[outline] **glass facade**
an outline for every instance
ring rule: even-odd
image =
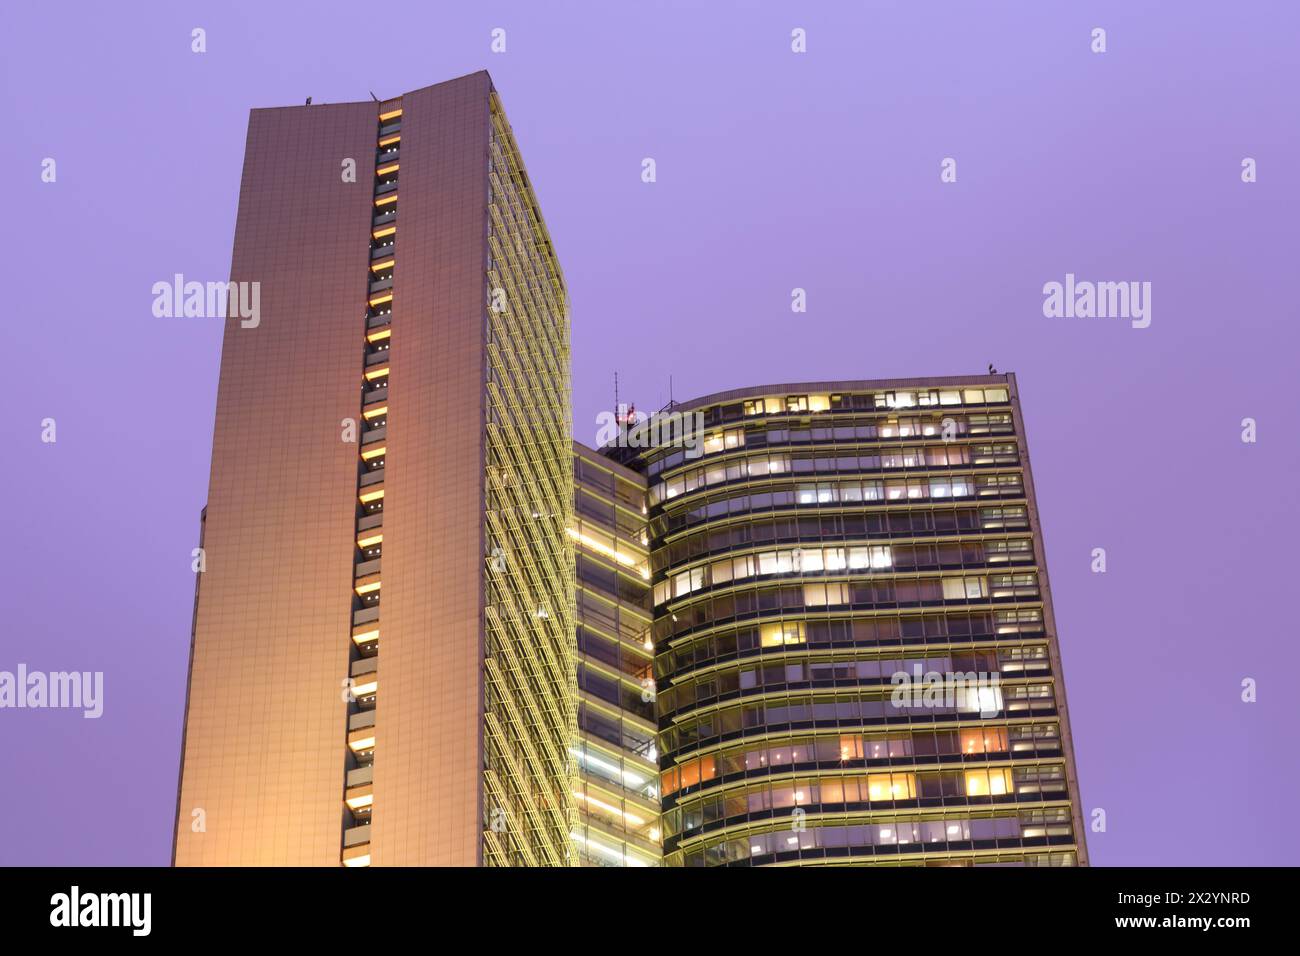
[[[498,96],[491,93],[488,144],[488,247],[484,301],[487,324],[485,527],[488,552],[485,600],[484,859],[490,865],[564,865],[570,863],[577,766],[570,747],[576,731],[574,552],[567,535],[573,519],[569,332],[567,293],[538,206]]]
[[[1014,375],[893,382],[845,382],[740,390],[673,407],[672,412],[699,417],[697,441],[602,450],[646,477],[664,863],[684,866],[846,863],[941,865],[1071,865],[1086,862],[1060,660]]]
[[[646,545],[645,482],[642,477],[574,443],[575,515],[569,532],[577,553],[577,632],[578,735],[572,750],[580,768],[577,798],[578,819],[573,836],[577,858],[586,866],[654,866],[660,863],[659,772],[657,763],[648,549]]]

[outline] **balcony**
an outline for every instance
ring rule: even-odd
[[[354,847],[369,843],[370,839],[370,824],[363,825],[350,828],[344,831],[343,844],[345,848]]]
[[[394,180],[378,183],[374,190],[374,196],[381,196],[396,191],[398,187],[398,181]]]
[[[371,753],[375,748],[375,734],[373,726],[349,731],[347,744],[354,754],[363,755]]]
[[[354,627],[366,624],[377,622],[379,618],[379,609],[377,606],[359,610],[353,613],[353,623]]]
[[[345,867],[368,867],[370,863],[369,843],[365,843],[357,846],[344,849],[342,856],[342,862]]]
[[[363,434],[362,441],[362,445],[370,444],[386,437],[386,426],[375,428]]]
[[[372,471],[364,473],[359,480],[359,487],[364,488],[370,485],[377,484],[381,484],[384,480],[384,468],[380,467]]]
[[[391,275],[388,277],[371,282],[368,291],[372,294],[390,290],[393,288],[393,279]]]
[[[378,689],[378,674],[376,669],[359,676],[353,675],[352,693],[363,705],[372,706]],[[377,665],[377,657],[363,659],[367,662],[373,662]]]
[[[373,765],[369,765],[352,770],[347,773],[346,784],[349,787],[358,786],[373,783]]]
[[[389,359],[389,350],[386,346],[375,350],[366,354],[365,361],[366,368],[381,364]]]
[[[372,220],[372,227],[379,227],[393,222],[396,218],[396,209],[394,208],[375,216]]]
[[[375,528],[382,527],[383,521],[383,515],[381,513],[373,515],[369,515],[359,519],[356,525],[358,532],[366,531]]]
[[[373,709],[366,711],[362,711],[349,715],[348,722],[348,731],[353,731],[370,729],[374,729],[376,718],[376,713]]]
[[[379,637],[379,627],[377,623],[363,624],[353,628],[352,639],[358,648],[363,648],[377,641]],[[378,612],[378,606],[365,610]]]
[[[357,817],[365,819],[371,811],[373,804],[373,786],[368,784],[345,788],[345,803],[348,807]]]

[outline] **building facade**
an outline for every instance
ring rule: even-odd
[[[193,633],[174,851],[176,865],[563,865],[573,862],[576,715],[572,456],[567,301],[563,278],[509,124],[487,73],[477,73],[385,101],[254,110],[250,117],[230,279],[260,287],[260,320],[252,326],[231,318],[225,331]]]
[[[578,860],[585,865],[620,866],[654,866],[660,863],[659,801],[654,690],[651,592],[646,530],[646,479],[584,446],[574,443],[575,517],[570,533],[576,547],[578,734],[573,750],[579,765],[578,824],[573,835]]]
[[[258,322],[230,318],[224,334],[209,494],[203,514],[175,835],[175,865],[1067,865],[1087,863],[1061,663],[1015,376],[812,383],[740,389],[680,404],[596,451],[572,441],[568,303],[562,274],[511,129],[487,73],[477,73],[385,101],[253,110],[249,125],[230,280],[260,288]]]
[[[662,838],[665,865],[1075,865],[1087,861],[1059,650],[1015,377],[999,376],[797,384],[723,392],[670,408],[675,422],[647,423],[603,451],[646,478],[662,802]]]

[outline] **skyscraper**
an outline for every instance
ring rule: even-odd
[[[567,291],[530,183],[490,78],[480,72],[385,101],[254,110],[250,119],[230,281],[258,284],[258,321],[229,320],[224,337],[208,502],[203,515],[174,856],[177,865],[1069,865],[1087,862],[1061,663],[1022,417],[1014,375],[777,385],[718,392],[616,430],[599,450],[571,441]]]
[[[664,863],[668,865],[824,864],[1061,865],[1087,862],[1058,643],[1024,430],[1014,375],[971,377],[791,384],[728,391],[674,406],[602,450],[647,478],[648,539],[652,577]]]
[[[230,279],[260,287],[260,321],[230,320],[225,331],[193,633],[174,856],[177,865],[564,864],[570,861],[576,784],[575,731],[573,493],[567,301],[563,278],[508,122],[487,74],[481,72],[383,101],[254,110],[250,117]]]

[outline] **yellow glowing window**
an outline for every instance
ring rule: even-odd
[[[375,408],[369,409],[364,412],[364,416],[367,420],[376,418],[387,414],[388,407],[386,404]]]
[[[361,697],[372,695],[377,693],[377,674],[372,674],[357,681],[351,688],[354,696]]]
[[[396,233],[396,226],[389,225],[373,230],[372,233],[372,238],[377,239],[383,238]]]
[[[380,488],[368,489],[359,495],[359,500],[364,504],[384,498],[384,490],[382,486]]]
[[[397,172],[399,169],[399,163],[392,163],[383,166],[376,169],[376,175],[379,176],[386,175],[392,172]]]
[[[355,585],[355,591],[359,596],[373,593],[381,590],[381,581],[377,578],[364,578]]]
[[[391,194],[376,199],[374,205],[377,207],[394,203],[397,201],[398,197],[396,194]]]
[[[354,731],[349,735],[348,744],[353,751],[363,751],[375,749],[376,739],[373,729],[368,729]]]
[[[632,812],[622,810],[616,806],[591,795],[575,791],[574,796],[585,803],[589,811],[599,811],[596,815],[615,820],[621,820],[634,827],[642,826],[648,823],[646,819]]]
[[[366,867],[370,866],[370,861],[369,844],[364,844],[359,846],[345,849],[342,858],[343,865],[347,867]]]
[[[872,774],[867,777],[868,800],[874,801],[911,799],[915,797],[915,774],[897,773],[895,774]]]
[[[387,376],[389,371],[389,366],[386,362],[384,365],[374,367],[368,370],[365,374],[366,380],[373,380]]]
[[[390,111],[379,114],[379,120],[382,122],[401,116],[403,112],[402,107],[398,107]]]
[[[355,810],[373,806],[373,797],[372,788],[368,785],[364,787],[353,788],[347,791],[345,801],[348,807]]]
[[[378,640],[379,634],[379,629],[377,625],[372,626],[355,630],[352,635],[355,644],[362,646],[373,641]]]
[[[373,343],[387,339],[391,337],[391,327],[383,327],[367,334],[366,339],[368,343]]]
[[[368,301],[368,304],[372,307],[387,303],[392,301],[393,296],[391,292],[388,292],[371,297]]]
[[[383,445],[363,450],[361,454],[362,459],[368,461],[386,454],[386,447]]]
[[[371,268],[373,272],[379,272],[384,270],[393,268],[396,260],[392,257],[372,263]]]
[[[380,146],[388,146],[400,142],[400,133],[395,133],[379,139],[378,144]]]
[[[373,531],[368,533],[364,532],[357,537],[357,546],[361,548],[368,548],[382,543],[384,533]]]
[[[969,771],[965,773],[966,792],[967,796],[990,796],[1003,795],[1011,792],[1011,772],[1006,769]]]
[[[767,647],[805,643],[804,622],[777,622],[763,625],[760,630],[761,642],[762,646]]]

